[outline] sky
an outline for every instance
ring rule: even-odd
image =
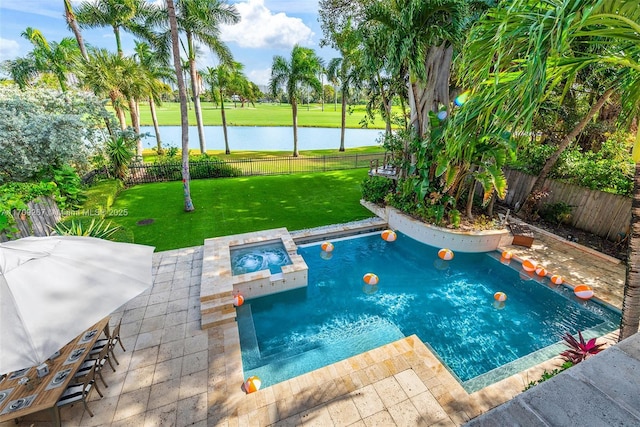
[[[241,17],[240,23],[232,26],[221,26],[221,38],[230,48],[236,61],[244,64],[244,72],[250,80],[260,85],[267,85],[274,54],[289,58],[292,47],[296,44],[312,48],[327,62],[332,58],[338,56],[337,52],[329,48],[320,48],[322,33],[318,19],[318,0],[227,0],[235,5]],[[59,42],[63,37],[73,37],[73,34],[67,27],[64,17],[64,0],[0,0],[0,61],[24,56],[32,50],[32,45],[20,34],[29,26],[41,31],[47,40]],[[81,30],[86,44],[116,52],[115,38],[111,27]],[[202,55],[197,61],[199,69],[217,65],[218,59],[206,48],[202,48]],[[130,34],[120,31],[125,55],[133,54],[134,38]],[[74,6],[79,5],[80,0],[71,0]],[[147,0],[155,3],[163,0]]]

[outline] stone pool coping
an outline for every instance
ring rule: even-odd
[[[509,377],[473,393],[468,393],[421,340],[414,335],[246,395],[241,388],[243,380],[238,330],[231,325],[226,325],[217,334],[209,333],[210,360],[215,372],[224,372],[224,380],[217,383],[225,385],[209,392],[209,403],[218,409],[209,415],[210,425],[240,426],[289,425],[369,425],[428,425],[457,426],[520,394],[528,383],[539,378],[544,370],[554,370],[562,364],[562,359],[556,358]],[[611,333],[603,339],[610,344],[616,343],[617,334]],[[211,354],[212,347],[221,350],[216,354]]]

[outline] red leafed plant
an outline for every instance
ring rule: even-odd
[[[592,338],[586,343],[580,331],[578,333],[579,341],[568,332],[563,338],[569,349],[560,354],[566,360],[575,364],[576,364],[584,360],[588,357],[596,354],[603,350],[604,343],[596,344],[596,338]]]

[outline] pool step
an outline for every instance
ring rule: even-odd
[[[236,310],[232,303],[233,299],[230,295],[223,295],[222,297],[212,298],[203,301],[201,298],[201,327],[204,329],[228,323],[234,322],[236,317]]]
[[[390,323],[383,324],[379,323],[373,328],[340,340],[332,340],[328,342],[314,343],[314,348],[301,352],[299,348],[291,349],[263,358],[261,362],[268,362],[261,366],[251,369],[244,369],[245,377],[256,375],[261,378],[263,387],[272,385],[350,357],[395,341],[405,337],[397,327]]]

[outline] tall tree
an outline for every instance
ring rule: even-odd
[[[350,62],[349,57],[344,57],[333,58],[330,60],[327,68],[327,73],[329,80],[334,81],[339,83],[340,87],[342,105],[341,116],[341,131],[339,151],[345,151],[344,141],[345,137],[347,104],[350,92],[350,87],[353,81],[355,74],[355,70],[350,67]]]
[[[240,18],[235,6],[227,4],[225,0],[180,0],[177,4],[177,17],[179,30],[185,33],[186,39],[186,51],[189,67],[194,106],[200,144],[201,153],[206,153],[206,146],[200,101],[201,86],[196,64],[197,48],[196,43],[201,43],[210,48],[222,62],[232,62],[232,53],[220,38],[220,24],[233,24],[239,22]]]
[[[160,23],[163,18],[162,12],[156,5],[145,0],[97,0],[95,1],[83,1],[75,11],[75,17],[82,28],[112,27],[115,36],[118,55],[123,57],[120,29],[123,29],[146,40],[153,39],[153,25]]]
[[[301,91],[304,86],[309,86],[318,91],[322,90],[321,83],[317,76],[322,67],[322,61],[316,54],[314,50],[297,45],[292,48],[290,60],[280,56],[274,56],[269,84],[270,90],[273,96],[277,96],[279,88],[284,88],[289,103],[292,109],[293,135],[294,142],[293,157],[298,157],[297,119],[298,103],[301,98]]]
[[[36,68],[39,72],[48,73],[52,73],[57,79],[62,91],[67,91],[67,75],[73,67],[74,62],[80,53],[78,46],[75,40],[71,38],[65,38],[58,42],[49,43],[41,32],[35,28],[28,27],[21,35],[31,42],[34,48],[31,53]]]
[[[2,66],[9,74],[12,80],[18,85],[21,90],[25,90],[29,86],[31,86],[33,82],[37,77],[39,73],[34,59],[32,55],[25,57],[19,57],[12,60],[8,60],[3,62]]]
[[[120,127],[123,131],[126,127],[125,111],[127,108],[127,101],[121,87],[124,78],[122,70],[125,66],[125,59],[104,49],[96,49],[89,52],[89,60],[84,63],[79,69],[82,83],[90,88],[96,95],[108,96],[119,120]]]
[[[151,46],[147,43],[143,42],[136,42],[135,47],[135,55],[138,59],[139,63],[143,66],[144,70],[148,75],[147,84],[147,93],[150,111],[156,137],[157,147],[157,153],[162,155],[163,151],[160,130],[156,110],[156,104],[161,102],[160,94],[165,93],[170,93],[171,89],[164,81],[175,81],[175,77],[172,74],[172,70],[167,67],[167,63],[161,53],[152,50]]]
[[[91,52],[89,56],[89,61],[84,61],[82,69],[82,81],[94,91],[94,93],[108,95],[116,112],[122,130],[126,129],[126,122],[124,113],[125,109],[129,110],[132,126],[136,134],[140,133],[139,109],[138,101],[147,96],[148,92],[155,84],[155,80],[143,66],[130,57],[122,57],[102,49]],[[142,140],[137,137],[137,144],[136,155],[142,156]]]
[[[223,63],[214,68],[209,67],[203,74],[205,80],[210,86],[212,94],[217,90],[220,101],[220,107],[225,143],[225,154],[231,154],[229,145],[225,109],[224,102],[224,98],[229,95],[229,92],[238,92],[242,91],[248,86],[248,82],[242,71],[243,67],[241,63],[235,62]]]
[[[188,135],[189,129],[188,118],[186,89],[182,75],[181,63],[179,45],[179,32],[175,9],[173,0],[166,0],[171,39],[172,51],[180,101],[181,122],[182,134],[182,169],[184,204],[184,211],[190,212],[195,210],[191,197],[190,186]]]
[[[76,20],[75,14],[72,7],[70,0],[64,0],[65,16],[69,29],[73,32],[79,47],[82,57],[86,60],[88,60],[88,55],[80,29]]]
[[[428,134],[430,125],[429,112],[438,112],[441,106],[449,107],[450,103],[449,87],[454,45],[461,43],[465,28],[468,8],[465,0],[399,0],[390,2],[378,2],[369,6],[365,11],[367,17],[362,26],[379,28],[386,33],[386,56],[394,73],[406,72],[407,91],[411,112],[410,123],[420,139],[424,139]]]

